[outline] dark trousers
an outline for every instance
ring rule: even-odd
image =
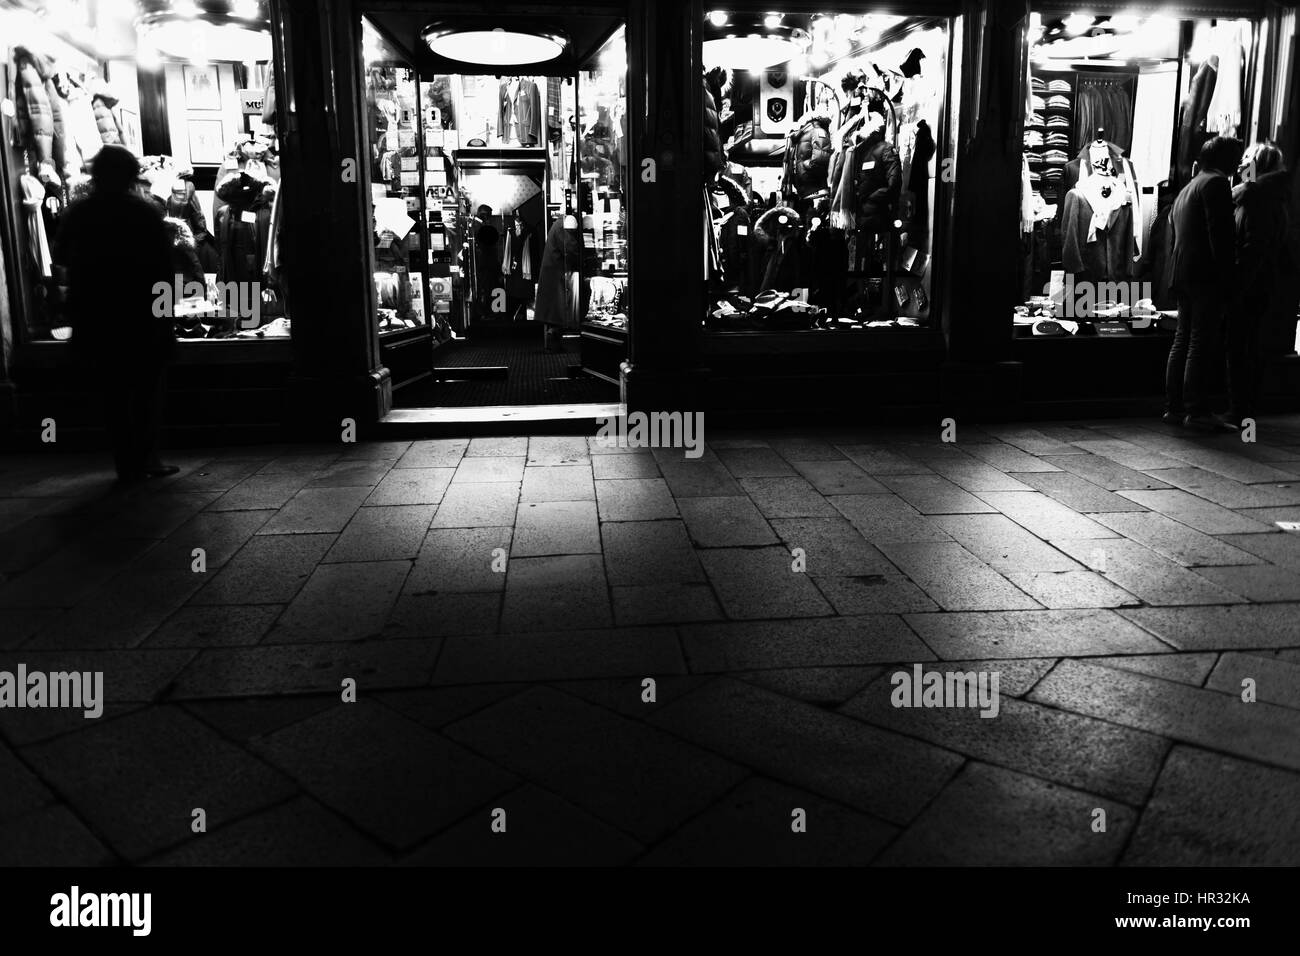
[[[1268,303],[1247,301],[1232,310],[1227,329],[1227,376],[1231,415],[1238,418],[1254,417],[1257,412],[1257,404],[1263,370],[1262,320]]]
[[[1173,343],[1169,353],[1166,372],[1166,412],[1200,416],[1209,414],[1209,382],[1216,364],[1223,362],[1222,339],[1226,306],[1221,296],[1199,290],[1179,290],[1179,320]]]
[[[104,374],[102,383],[107,419],[116,471],[120,478],[140,477],[148,469],[159,465],[159,442],[165,402],[165,366],[160,364],[155,367],[124,370]]]

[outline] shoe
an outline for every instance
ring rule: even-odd
[[[1219,418],[1213,415],[1203,413],[1196,415],[1188,415],[1184,421],[1184,426],[1201,431],[1212,432],[1228,430],[1233,431],[1238,430],[1232,426],[1227,425]]]
[[[180,469],[178,466],[166,465],[159,464],[146,469],[143,477],[152,478],[168,477],[179,473]]]
[[[1185,421],[1185,417],[1183,414],[1174,412],[1165,412],[1162,416],[1162,421],[1168,425],[1182,427]]]

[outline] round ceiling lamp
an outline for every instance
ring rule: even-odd
[[[810,46],[810,36],[804,29],[786,25],[781,14],[730,14],[720,11],[711,11],[706,16],[703,37],[703,55],[705,68],[719,67],[743,70],[761,70],[785,63],[807,52]]]
[[[560,32],[511,28],[476,26],[460,24],[433,23],[422,30],[422,37],[432,52],[441,57],[461,63],[491,67],[513,67],[532,66],[553,61],[568,48],[568,39]]]
[[[162,0],[138,0],[140,14],[136,21],[136,30],[142,47],[162,58],[200,62],[269,62],[272,57],[272,42],[265,4],[256,0],[210,0],[200,3],[187,0],[173,4]]]

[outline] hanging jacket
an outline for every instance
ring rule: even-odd
[[[73,83],[66,101],[65,117],[68,131],[75,141],[84,163],[91,164],[101,148],[104,144],[95,115],[90,94],[82,87]]]
[[[1192,166],[1202,145],[1208,137],[1206,126],[1209,107],[1217,81],[1218,57],[1211,55],[1200,65],[1191,82],[1188,94],[1181,106],[1177,152],[1177,164],[1180,183],[1188,183],[1192,177]]]
[[[759,217],[752,229],[749,268],[749,281],[743,290],[744,294],[751,297],[763,291],[775,289],[787,293],[801,285],[803,277],[802,221],[798,213],[790,207],[776,206]]]
[[[14,60],[17,74],[16,105],[18,124],[24,143],[32,152],[33,157],[38,164],[53,162],[54,117],[46,87],[46,80],[51,73],[48,60],[21,47],[15,47]]]
[[[730,288],[738,288],[745,284],[748,273],[752,223],[744,188],[732,178],[726,175],[719,177],[718,186],[727,196],[728,204],[723,210],[719,230],[719,241],[723,282]]]
[[[219,276],[222,281],[260,281],[270,236],[271,207],[276,191],[273,184],[241,172],[229,177],[218,186],[217,197],[227,205],[219,211],[217,240],[221,258]]]
[[[901,191],[901,164],[897,151],[885,138],[883,130],[879,130],[863,141],[855,153],[853,170],[859,227],[882,228],[892,220]]]
[[[66,181],[71,180],[81,175],[83,162],[79,149],[68,128],[66,112],[67,110],[65,77],[58,74],[52,74],[46,81],[46,90],[52,112],[53,126],[52,152],[54,164],[60,175]]]
[[[118,98],[113,95],[102,81],[97,80],[91,85],[92,107],[101,141],[103,145],[122,144],[121,132],[111,108],[118,103]]]
[[[831,153],[830,115],[821,111],[815,111],[804,116],[801,125],[789,134],[786,149],[785,182],[790,193],[802,198],[827,187]]]
[[[703,111],[703,145],[702,164],[706,181],[712,180],[715,175],[723,169],[725,164],[720,129],[720,115],[718,105],[706,81],[702,81]]]

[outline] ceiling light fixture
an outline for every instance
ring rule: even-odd
[[[422,37],[432,51],[443,58],[470,65],[499,67],[530,66],[549,62],[561,56],[568,47],[568,38],[557,31],[528,30],[515,27],[510,28],[434,23],[422,30]]]
[[[159,58],[195,62],[269,62],[272,57],[272,40],[264,3],[257,0],[236,0],[232,3],[210,4],[201,9],[193,1],[171,4],[163,0],[138,0],[140,14],[136,21],[137,38],[141,48],[146,48]]]
[[[797,56],[807,53],[811,44],[809,34],[801,29],[784,25],[779,14],[736,16],[720,25],[708,18],[704,30],[703,55],[706,68],[720,67],[745,70],[763,70],[789,61]]]

